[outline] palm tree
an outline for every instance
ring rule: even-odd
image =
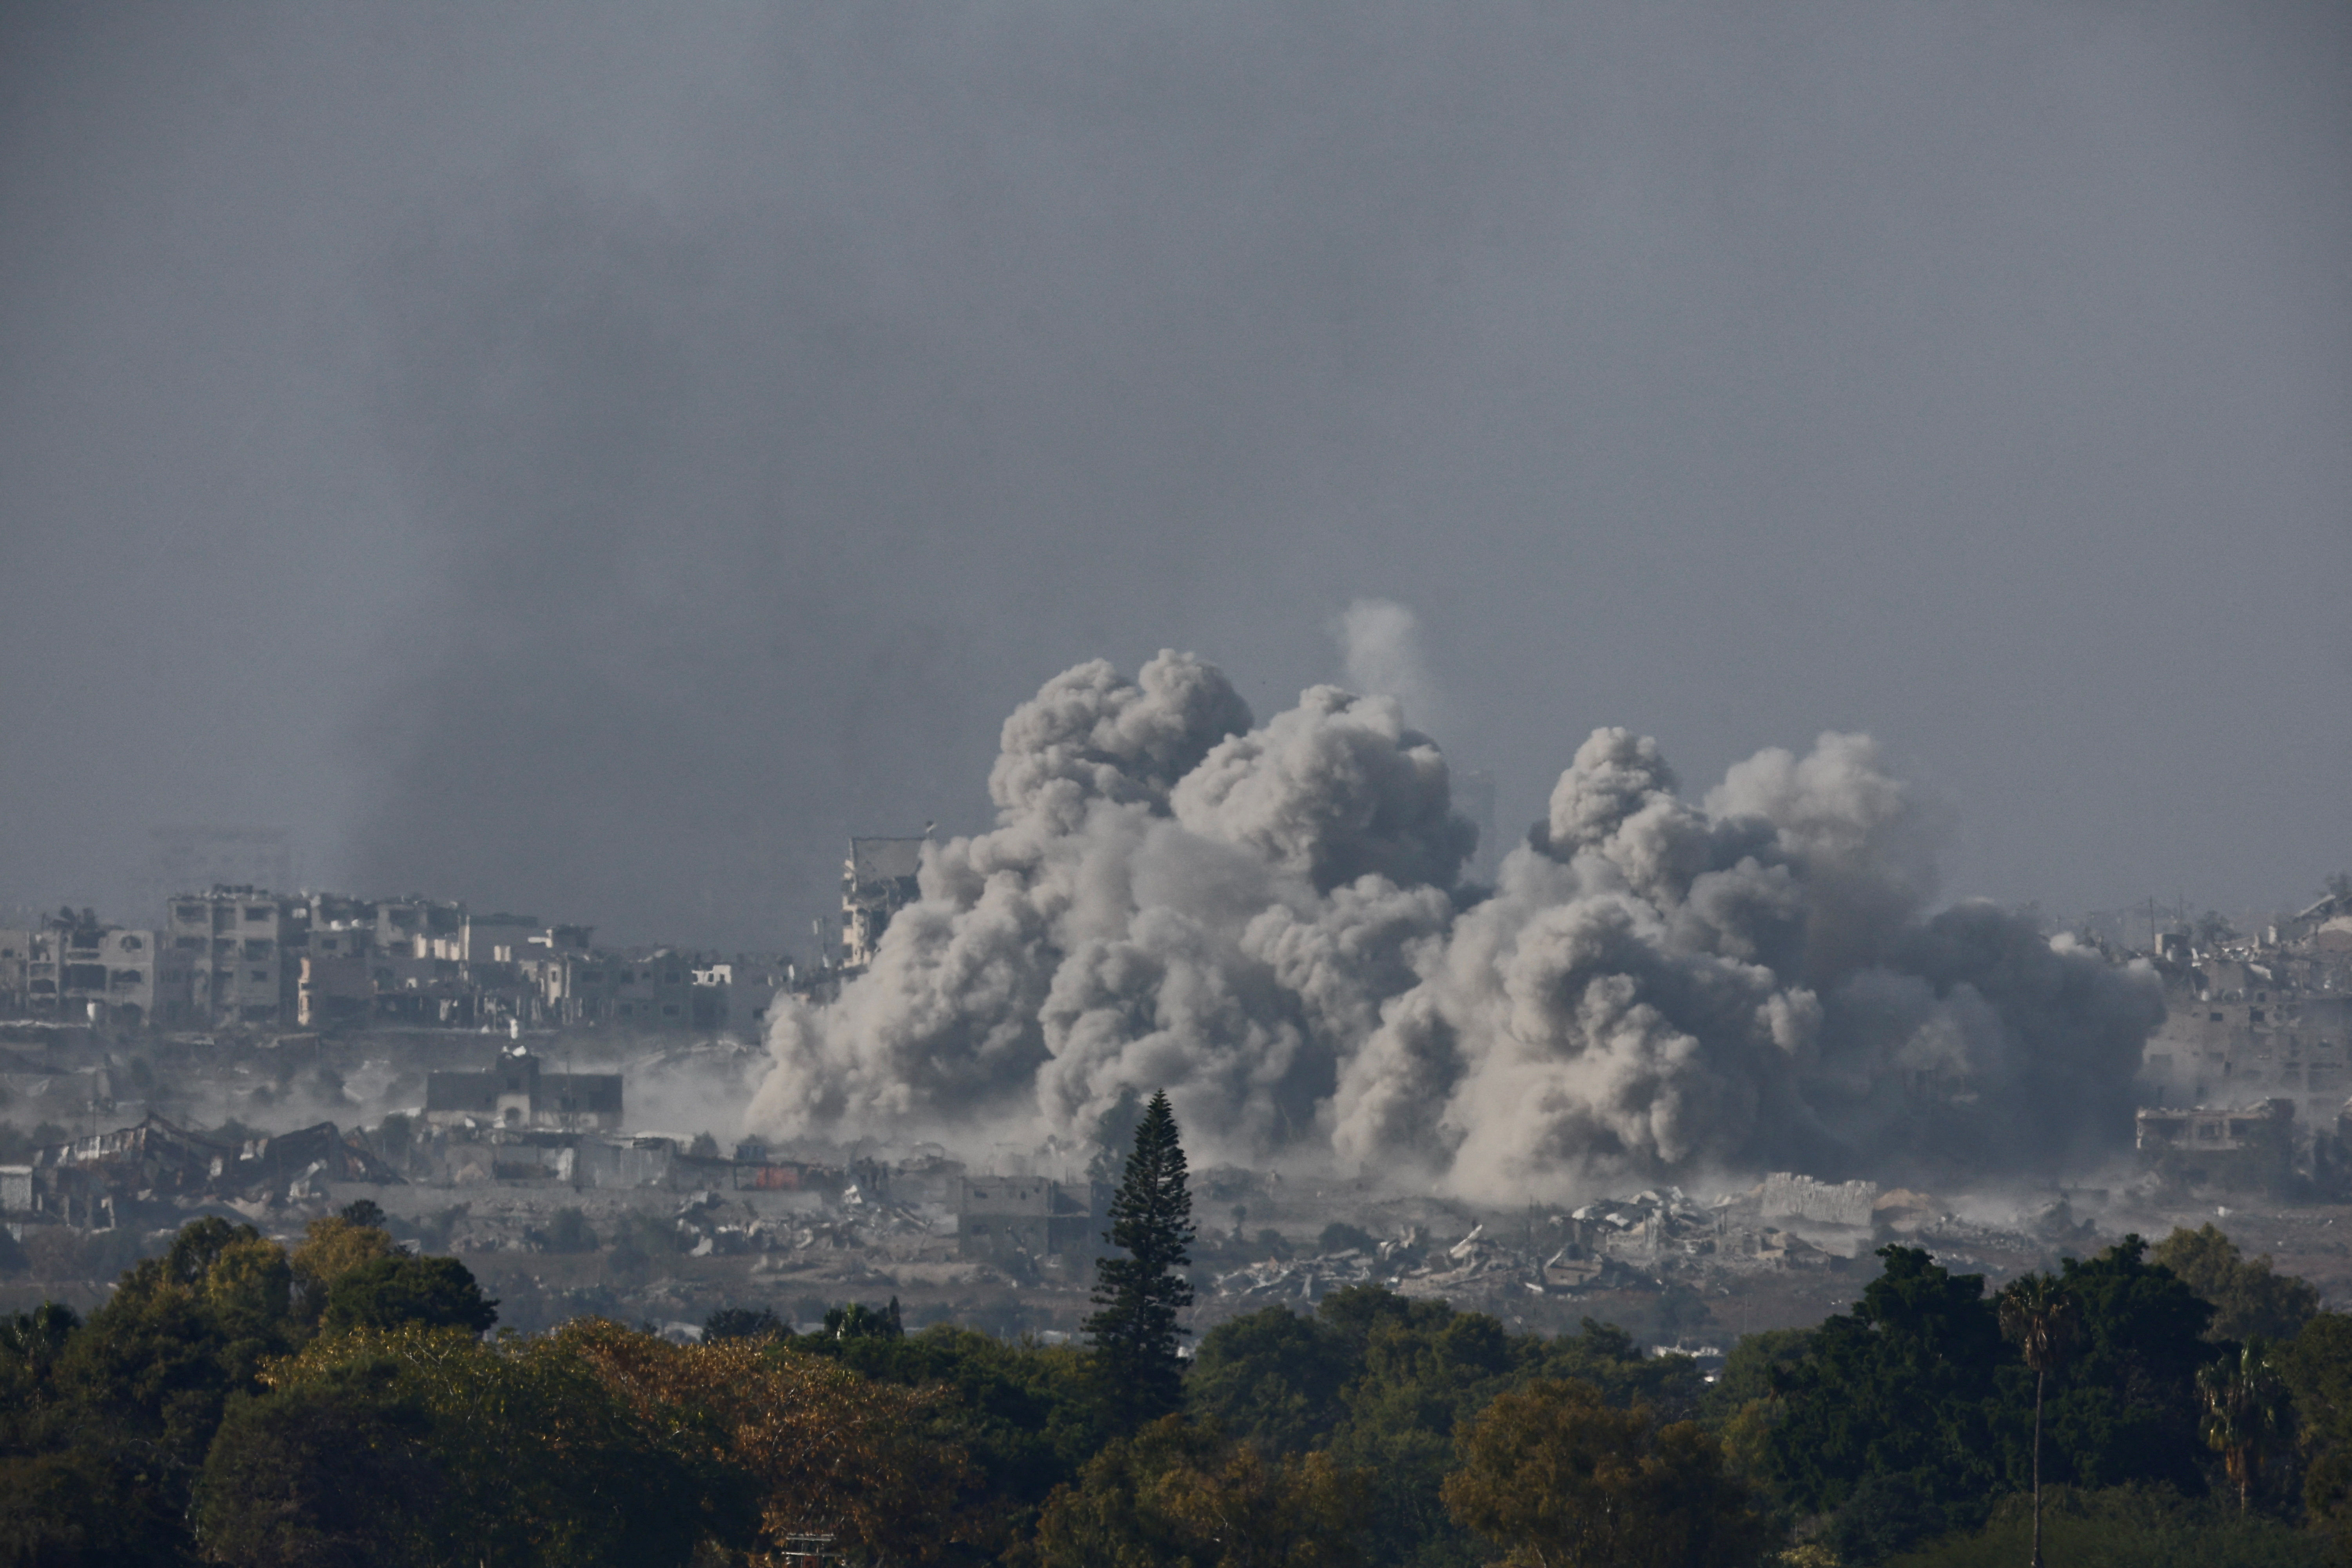
[[[2033,1533],[2032,1568],[2044,1568],[2042,1549],[2042,1495],[2040,1461],[2044,1396],[2048,1376],[2064,1362],[2079,1322],[2079,1302],[2049,1276],[2029,1274],[2013,1282],[2001,1295],[1998,1317],[2003,1335],[2020,1345],[2026,1363],[2037,1376],[2032,1459],[2033,1500]]]
[[[2261,1341],[2250,1341],[2234,1359],[2226,1357],[2197,1373],[2196,1384],[2205,1410],[2200,1430],[2209,1447],[2222,1456],[2228,1475],[2238,1489],[2242,1513],[2246,1510],[2264,1455],[2285,1432],[2286,1397],[2284,1386],[2271,1366]]]

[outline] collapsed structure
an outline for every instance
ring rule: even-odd
[[[166,1216],[204,1203],[278,1204],[306,1195],[312,1182],[397,1183],[402,1179],[355,1134],[343,1132],[331,1122],[231,1143],[203,1137],[152,1113],[139,1124],[37,1150],[27,1164],[0,1167],[0,1215],[20,1224],[26,1220],[109,1229],[138,1212]]]

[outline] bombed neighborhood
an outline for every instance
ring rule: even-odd
[[[333,6],[15,0],[0,19],[0,1568],[2317,1568],[2352,1561],[2352,7],[1639,3],[1462,8],[1252,5]]]

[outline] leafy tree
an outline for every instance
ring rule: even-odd
[[[2204,1337],[2212,1311],[2177,1276],[2147,1258],[2147,1243],[2134,1234],[2087,1260],[2064,1259],[2058,1282],[2081,1304],[2075,1346],[2050,1399],[2050,1419],[2059,1478],[2087,1488],[2108,1488],[2135,1481],[2168,1484],[2189,1497],[2206,1490],[2194,1375],[2212,1352]],[[2011,1450],[2008,1463],[2012,1485],[2023,1479],[2023,1455]],[[2021,1382],[2006,1396],[2021,1411]]]
[[[1026,1530],[1055,1489],[1074,1480],[1086,1462],[1101,1451],[1108,1437],[1086,1353],[1072,1346],[1045,1347],[1007,1342],[983,1332],[942,1323],[908,1336],[802,1337],[791,1342],[793,1352],[836,1362],[873,1381],[934,1396],[919,1411],[927,1440],[967,1454],[1000,1517],[997,1528],[1012,1533]]]
[[[337,1216],[349,1225],[363,1228],[388,1229],[388,1219],[384,1210],[373,1199],[361,1198],[341,1207]]]
[[[2004,1337],[2018,1345],[2035,1379],[2032,1475],[2034,1521],[2032,1568],[2042,1568],[2041,1521],[2042,1422],[2046,1387],[2050,1375],[2061,1366],[2072,1346],[2080,1314],[2078,1302],[2046,1276],[2030,1275],[2016,1280],[2001,1294],[1997,1317]]]
[[[2290,1425],[2286,1388],[2271,1365],[2260,1342],[2243,1346],[2237,1353],[2199,1370],[2196,1381],[2204,1413],[2200,1431],[2208,1446],[2221,1456],[2229,1479],[2236,1489],[2241,1513],[2247,1509],[2266,1457],[2282,1441]]]
[[[1194,1236],[1186,1163],[1177,1123],[1164,1090],[1153,1094],[1138,1126],[1121,1184],[1111,1201],[1108,1242],[1125,1255],[1099,1258],[1092,1300],[1097,1309],[1084,1328],[1094,1348],[1103,1396],[1118,1425],[1130,1429],[1179,1409],[1182,1401],[1182,1365],[1178,1354],[1179,1314],[1194,1299],[1185,1273]]]
[[[2289,1389],[2306,1461],[2302,1496],[2308,1514],[2315,1523],[2332,1533],[2352,1533],[2352,1315],[2330,1312],[2315,1317],[2273,1360]]]
[[[1204,1334],[1186,1386],[1192,1411],[1271,1456],[1323,1448],[1341,1466],[1377,1473],[1381,1482],[1367,1500],[1370,1553],[1381,1563],[1448,1563],[1478,1562],[1475,1541],[1447,1516],[1439,1489],[1455,1462],[1454,1432],[1499,1394],[1543,1378],[1577,1378],[1600,1388],[1612,1405],[1645,1403],[1670,1420],[1696,1411],[1704,1384],[1688,1357],[1648,1357],[1622,1330],[1587,1321],[1580,1332],[1549,1338],[1511,1334],[1492,1316],[1457,1312],[1442,1301],[1409,1300],[1374,1285],[1331,1292],[1309,1319],[1276,1308],[1230,1321]]]
[[[1346,1568],[1360,1562],[1367,1476],[1342,1469],[1322,1453],[1268,1459],[1251,1445],[1234,1442],[1216,1430],[1171,1415],[1108,1445],[1087,1464],[1076,1484],[1057,1489],[1042,1514],[1031,1559],[1042,1568]]]
[[[1196,1414],[1269,1455],[1293,1454],[1325,1445],[1346,1415],[1341,1393],[1360,1369],[1360,1345],[1329,1323],[1276,1306],[1227,1321],[1208,1331],[1202,1339],[1186,1382],[1188,1405]]]
[[[1507,1550],[1507,1563],[1538,1568],[1726,1568],[1754,1561],[1767,1539],[1766,1521],[1740,1484],[1726,1472],[1718,1442],[1692,1422],[1656,1426],[1647,1409],[1615,1409],[1588,1383],[1544,1380],[1496,1397],[1458,1436],[1463,1468],[1444,1482],[1444,1503],[1456,1521]]]
[[[702,1329],[705,1342],[729,1339],[778,1339],[790,1337],[792,1330],[769,1308],[720,1307],[709,1314]]]
[[[396,1436],[411,1435],[390,1413],[411,1405],[427,1416],[417,1452],[437,1479],[436,1507],[415,1526],[427,1546],[425,1559],[509,1568],[568,1568],[573,1564],[663,1564],[684,1568],[701,1542],[747,1545],[748,1515],[730,1509],[727,1479],[698,1463],[687,1421],[649,1415],[611,1387],[574,1340],[560,1334],[488,1342],[471,1331],[407,1323],[388,1331],[363,1328],[320,1337],[269,1373],[270,1400],[315,1389],[361,1390],[382,1403]],[[268,1471],[257,1464],[248,1472],[265,1504],[271,1496]]]
[[[2208,1339],[2240,1342],[2256,1337],[2273,1341],[2291,1340],[2320,1310],[2318,1289],[2297,1277],[2275,1273],[2268,1255],[2248,1261],[2226,1235],[2209,1221],[2197,1231],[2178,1228],[2155,1247],[2154,1259],[2179,1278],[2194,1293],[2215,1308]]]
[[[290,1304],[291,1273],[283,1252],[249,1226],[207,1216],[183,1227],[163,1257],[144,1260],[124,1274],[112,1295],[63,1346],[53,1374],[57,1394],[113,1451],[132,1457],[142,1483],[157,1487],[162,1507],[180,1513],[228,1399],[236,1393],[256,1391],[262,1365],[293,1349],[300,1335]]]
[[[303,1244],[296,1248],[289,1260],[296,1290],[298,1313],[305,1322],[316,1323],[323,1312],[332,1284],[362,1264],[401,1254],[387,1231],[351,1217],[356,1205],[338,1215],[323,1216],[310,1223]]]
[[[430,1456],[431,1418],[419,1401],[396,1392],[396,1368],[381,1363],[336,1370],[320,1380],[258,1398],[242,1394],[233,1401],[208,1454],[197,1491],[196,1529],[207,1556],[223,1563],[326,1568],[373,1568],[432,1562],[430,1521],[440,1509],[446,1484]]]
[[[468,1268],[455,1258],[394,1256],[376,1258],[351,1268],[334,1281],[327,1300],[323,1323],[329,1330],[388,1329],[406,1324],[483,1332],[497,1322],[496,1301],[486,1298]]]
[[[2139,1485],[2087,1491],[2053,1486],[2046,1508],[2050,1559],[2069,1568],[2318,1568],[2337,1561],[2325,1538],[2271,1519],[2223,1510],[2213,1499],[2185,1499],[2169,1489]],[[1954,1533],[1893,1560],[1888,1568],[2014,1568],[2029,1549],[2032,1526],[2030,1499],[2012,1495],[1996,1505],[1981,1531]]]
[[[835,1534],[837,1550],[899,1562],[935,1562],[962,1542],[993,1540],[968,1460],[960,1448],[930,1439],[928,1417],[939,1394],[870,1383],[822,1358],[747,1339],[682,1347],[601,1321],[581,1319],[549,1336],[550,1352],[576,1357],[652,1426],[678,1433],[680,1448],[716,1486],[722,1473],[740,1477],[761,1552],[780,1553],[787,1535],[819,1530]]]
[[[1352,1249],[1369,1252],[1377,1248],[1377,1241],[1370,1234],[1353,1225],[1335,1220],[1326,1225],[1318,1238],[1317,1247],[1318,1253],[1330,1254]]]
[[[861,1303],[850,1303],[831,1308],[825,1313],[821,1332],[825,1337],[838,1340],[866,1338],[899,1339],[904,1337],[903,1322],[898,1299],[893,1295],[884,1309],[876,1309]]]
[[[1801,1513],[1832,1512],[1853,1502],[1906,1523],[1880,1544],[1899,1549],[1907,1529],[1941,1529],[1948,1509],[1972,1510],[1998,1485],[2001,1470],[1994,1437],[1997,1369],[2003,1359],[1998,1325],[1979,1276],[1952,1276],[1920,1249],[1883,1247],[1884,1270],[1848,1315],[1832,1316],[1815,1330],[1805,1357],[1780,1378],[1785,1408],[1765,1443],[1762,1469],[1778,1496]]]

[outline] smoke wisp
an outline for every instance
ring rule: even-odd
[[[1121,1096],[1167,1088],[1202,1159],[1303,1163],[1382,1175],[1478,1201],[1566,1197],[1622,1177],[1688,1179],[1781,1166],[1823,1174],[2044,1170],[2099,1154],[2129,1134],[2131,1069],[2162,1008],[2153,982],[1989,904],[1934,907],[1938,815],[1859,735],[1825,733],[1806,754],[1767,749],[1693,800],[1649,737],[1601,728],[1577,746],[1529,839],[1505,857],[1492,892],[1461,883],[1476,833],[1451,806],[1447,761],[1394,697],[1318,686],[1261,724],[1213,665],[1164,651],[1130,679],[1098,660],[1058,674],[1007,719],[990,783],[997,827],[927,849],[918,900],[891,921],[875,963],[823,1007],[781,1002],[769,1028],[772,1066],[748,1115],[755,1131],[787,1137],[932,1139],[971,1149],[1006,1140],[1079,1150]]]

